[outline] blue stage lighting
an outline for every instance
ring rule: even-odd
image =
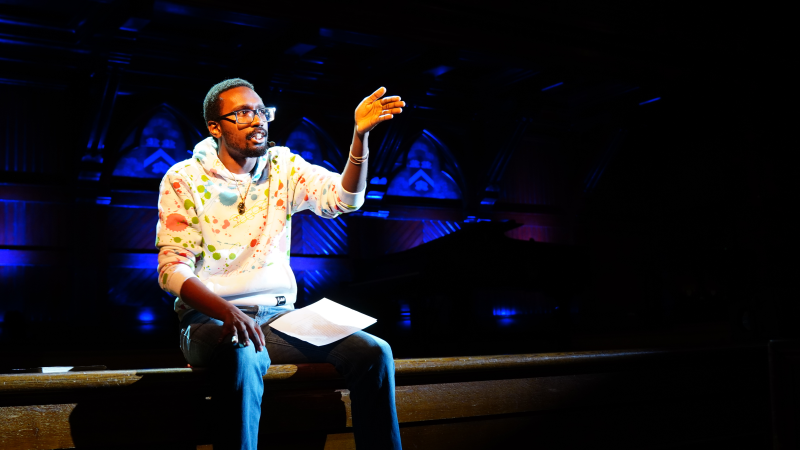
[[[516,310],[512,308],[493,308],[493,316],[502,316],[500,317],[509,316],[513,316],[517,314]]]
[[[389,215],[389,211],[381,211],[375,212],[369,211],[365,211],[363,214],[364,217],[373,217],[386,219]]]
[[[661,99],[661,97],[657,97],[652,99],[639,103],[640,106],[646,104],[651,103],[657,101]]]
[[[155,316],[152,311],[148,308],[146,308],[139,311],[138,320],[142,323],[150,323],[154,321],[155,320]]]
[[[555,84],[541,89],[541,91],[545,91],[556,87],[565,84],[562,82],[560,82]]]
[[[287,49],[284,53],[287,54],[292,54],[296,55],[301,56],[317,47],[314,45],[302,43],[299,43]]]
[[[425,72],[430,73],[436,77],[437,77],[452,70],[454,68],[449,66],[443,65],[436,67]]]
[[[506,317],[502,317],[504,318],[501,318],[496,321],[499,326],[504,327],[510,326],[517,322],[514,318]]]

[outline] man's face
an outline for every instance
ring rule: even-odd
[[[213,125],[209,125],[209,129],[214,136],[220,138],[220,146],[224,145],[232,156],[237,157],[253,158],[265,155],[267,150],[267,133],[268,123],[260,119],[257,113],[252,123],[248,124],[233,123],[226,120],[215,122],[218,126],[219,133],[215,134]],[[244,109],[256,109],[265,107],[262,100],[254,91],[246,87],[238,87],[225,91],[220,95],[221,105],[221,115]],[[235,115],[226,116],[235,121]]]

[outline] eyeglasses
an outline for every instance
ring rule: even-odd
[[[261,122],[270,122],[274,120],[276,108],[274,107],[267,107],[254,110],[246,109],[235,111],[221,116],[216,120],[226,120],[235,123],[247,125],[253,123],[256,113],[257,113]],[[226,116],[235,115],[236,120],[231,119]]]

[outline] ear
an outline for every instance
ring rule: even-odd
[[[222,135],[221,129],[219,123],[214,121],[208,121],[207,124],[208,129],[210,134],[215,138],[219,139]]]

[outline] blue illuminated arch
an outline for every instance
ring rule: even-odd
[[[393,175],[387,190],[388,195],[403,197],[417,197],[441,199],[462,199],[462,193],[461,188],[451,174],[446,171],[445,160],[452,158],[444,144],[427,130],[423,130],[419,137],[412,143],[408,151],[404,153],[400,169]],[[457,168],[453,160],[449,166]]]
[[[189,157],[187,150],[192,148],[203,137],[181,114],[166,104],[162,104],[144,116],[142,120],[130,131],[119,150],[119,155],[112,173],[113,177],[151,178],[160,179],[170,166]]]
[[[309,121],[304,119],[299,123],[289,135],[286,140],[285,146],[290,148],[292,152],[300,155],[307,161],[318,165],[323,162],[319,140],[314,129],[310,126]]]
[[[298,154],[311,163],[325,167],[330,170],[340,172],[343,168],[344,159],[341,152],[327,133],[312,121],[306,117],[302,117],[300,121],[293,128],[284,141],[283,145],[289,148],[293,153]]]

